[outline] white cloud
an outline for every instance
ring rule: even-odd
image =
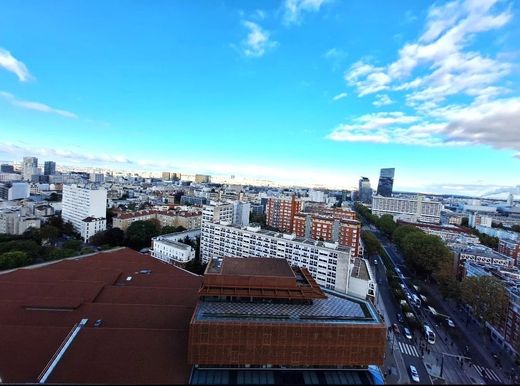
[[[379,107],[387,105],[394,103],[394,102],[388,95],[384,94],[378,94],[377,96],[376,94],[376,99],[373,103],[374,106]]]
[[[430,146],[455,146],[475,144],[486,144],[495,148],[520,150],[520,131],[518,127],[520,120],[520,97],[505,97],[512,92],[511,82],[501,83],[512,71],[511,56],[497,54],[495,58],[470,48],[477,34],[501,28],[512,19],[511,4],[498,0],[456,0],[440,5],[434,4],[429,9],[424,29],[416,41],[407,43],[399,50],[397,60],[386,65],[376,66],[366,59],[355,62],[346,71],[344,77],[347,84],[354,87],[359,97],[377,93],[374,105],[379,107],[393,102],[386,94],[377,94],[385,90],[402,92],[407,105],[418,119],[414,123],[394,122],[381,128],[368,128],[362,122],[367,116],[355,117],[348,122],[335,127],[327,138],[335,140],[350,141],[386,142]],[[465,104],[446,104],[448,98],[462,96],[470,101]]]
[[[301,23],[302,13],[307,12],[318,12],[323,5],[330,0],[285,0],[284,5],[284,22],[288,25],[292,24],[296,24]]]
[[[57,114],[69,118],[77,118],[77,115],[71,112],[59,109],[53,108],[45,104],[38,102],[29,101],[21,100],[17,98],[13,95],[6,92],[0,91],[0,96],[7,100],[11,104],[15,106],[20,107],[31,110],[48,113]]]
[[[253,22],[245,20],[241,23],[250,30],[247,37],[242,43],[243,51],[244,55],[251,57],[260,57],[264,55],[268,50],[275,48],[279,43],[270,39],[270,33],[262,28],[257,24]]]
[[[0,47],[0,66],[16,75],[20,81],[25,82],[29,81],[33,78],[25,64],[14,57],[12,55],[10,52]]]
[[[348,96],[348,94],[344,92],[343,92],[339,94],[334,96],[332,99],[334,101],[336,101],[344,98]]]

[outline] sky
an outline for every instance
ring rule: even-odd
[[[240,176],[311,186],[318,185],[341,188],[355,188],[361,175],[368,177],[376,188],[380,168],[396,167],[394,189],[435,193],[477,194],[520,184],[520,2],[502,0],[404,1],[383,2],[374,0],[184,1],[4,0],[0,2],[0,160],[21,161],[23,156],[37,156],[40,162],[51,160],[63,165]]]

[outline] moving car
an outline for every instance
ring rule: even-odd
[[[412,339],[412,335],[410,330],[406,327],[404,329],[404,334],[406,338],[410,340]]]
[[[410,375],[412,380],[417,383],[421,382],[417,371],[415,367],[416,366],[410,365],[409,368]]]
[[[447,323],[449,327],[455,327],[455,326],[454,322],[450,319],[447,319]]]

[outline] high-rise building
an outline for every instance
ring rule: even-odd
[[[234,217],[234,207],[232,203],[212,202],[211,204],[203,206],[202,217],[202,224],[209,222],[224,222],[233,223]]]
[[[98,232],[106,229],[106,217],[107,191],[104,189],[92,189],[75,185],[63,185],[62,216],[64,222],[71,222],[75,230],[81,234],[82,238],[86,241],[94,234]]]
[[[38,175],[39,174],[38,167],[38,159],[35,157],[23,157],[23,161],[22,170],[23,178],[24,180],[28,180],[30,181],[32,176],[34,175]]]
[[[44,164],[44,175],[48,176],[51,175],[55,175],[56,173],[56,163],[53,161],[46,161]]]
[[[371,187],[369,178],[365,177],[361,177],[359,181],[358,200],[364,203],[370,203],[372,199],[372,189]]]
[[[104,174],[100,173],[90,173],[89,177],[89,181],[96,183],[103,183],[104,181]]]
[[[388,197],[392,196],[394,176],[395,172],[395,168],[382,168],[380,172],[380,176],[377,189],[377,195]]]
[[[170,181],[170,179],[171,181],[170,172],[162,172],[162,177],[161,177],[163,181]]]
[[[293,223],[294,215],[302,209],[303,205],[303,201],[292,196],[287,198],[268,198],[266,205],[266,225],[279,229],[282,232],[293,232]]]
[[[3,173],[14,173],[14,167],[13,165],[5,164],[1,164],[0,167],[0,172]]]

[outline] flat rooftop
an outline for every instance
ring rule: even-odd
[[[332,291],[324,291],[328,297],[324,299],[314,299],[311,304],[267,303],[233,302],[200,301],[195,312],[195,321],[242,321],[280,323],[289,323],[362,324],[377,324],[381,323],[372,305],[365,301]]]
[[[364,260],[360,258],[355,258],[354,261],[354,265],[351,274],[351,276],[357,278],[368,281],[370,278],[366,264]]]
[[[286,259],[264,258],[238,258],[226,257],[219,266],[220,268],[220,273],[226,275],[237,275],[260,276],[270,276],[295,278],[295,276],[293,271],[288,263]],[[216,265],[212,267],[217,270]]]
[[[48,380],[49,383],[90,384],[165,384],[188,383],[191,367],[187,362],[187,347],[189,324],[195,308],[203,278],[127,248],[118,249],[0,273],[0,374],[4,383],[37,383],[39,375],[49,362],[69,333],[80,320],[85,318],[89,321],[80,331],[59,362]],[[103,320],[101,327],[94,327],[94,322],[99,319]]]

